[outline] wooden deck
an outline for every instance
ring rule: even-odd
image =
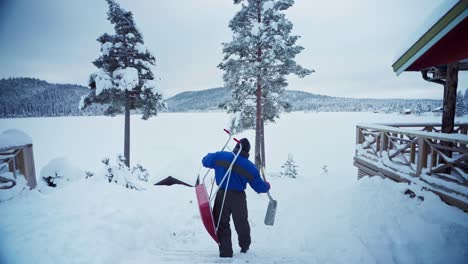
[[[365,176],[377,176],[386,177],[399,182],[412,182],[439,195],[447,203],[458,207],[467,212],[468,211],[468,123],[455,124],[455,134],[448,134],[440,133],[441,124],[359,124],[356,129],[356,151],[353,164],[358,168],[358,178]]]
[[[0,165],[5,164],[14,175],[14,179],[8,179],[1,177],[0,180],[3,182],[11,182],[12,185],[6,188],[12,188],[16,183],[17,171],[26,178],[28,186],[32,189],[36,187],[37,183],[36,178],[33,151],[33,144],[26,144],[28,145],[14,146],[6,148],[0,148]]]

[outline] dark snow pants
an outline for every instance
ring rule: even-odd
[[[238,235],[239,245],[241,249],[248,250],[251,242],[250,233],[250,227],[248,221],[248,216],[246,196],[245,191],[234,191],[228,190],[226,196],[219,226],[217,234],[220,243],[219,247],[220,253],[220,257],[232,257],[233,254],[231,238],[230,221],[231,213],[235,228]],[[223,199],[225,192],[223,189],[219,189],[215,199],[213,213],[215,225],[217,225],[219,217]]]

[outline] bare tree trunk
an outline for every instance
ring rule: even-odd
[[[130,99],[127,95],[125,109],[125,118],[124,145],[124,149],[125,165],[130,168]]]
[[[255,164],[259,169],[263,166],[262,161],[263,163],[262,146],[262,128],[263,124],[262,111],[262,100],[261,81],[261,77],[259,72],[257,78],[256,102],[256,125],[255,148]],[[259,24],[261,21],[261,1],[257,1],[257,20]],[[260,63],[262,59],[262,50],[259,44],[257,51],[257,62]]]
[[[261,143],[262,148],[261,155],[261,159],[263,168],[267,167],[266,166],[266,160],[265,143],[265,133],[264,124],[265,122],[263,118],[262,118],[261,122],[262,126]]]
[[[261,148],[261,139],[262,119],[262,115],[261,94],[261,88],[260,77],[258,77],[257,80],[256,101],[256,126],[255,147],[255,164],[259,169],[262,165]]]

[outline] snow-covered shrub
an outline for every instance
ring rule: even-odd
[[[322,167],[322,171],[321,176],[325,176],[328,175],[328,167],[329,166],[325,165]]]
[[[51,187],[55,187],[63,185],[68,182],[74,181],[74,180],[78,179],[84,175],[82,171],[71,164],[67,158],[61,157],[62,158],[57,158],[50,161],[47,165],[43,167],[40,173],[40,179],[46,186]]]
[[[150,176],[147,169],[142,166],[141,164],[138,164],[132,168],[131,173],[137,177],[140,181],[148,182],[149,176]]]
[[[144,189],[143,182],[147,182],[149,177],[149,173],[143,166],[139,164],[131,169],[125,165],[125,158],[121,155],[119,155],[116,160],[116,165],[112,165],[108,157],[102,160],[102,162],[105,166],[105,171],[104,175],[108,182],[113,182],[119,185],[125,186],[126,188],[140,190]]]
[[[289,153],[288,158],[284,164],[284,165],[281,166],[282,170],[280,174],[284,177],[295,178],[297,178],[298,173],[297,169],[298,167],[294,162],[292,154],[290,154]]]
[[[85,177],[86,179],[90,178],[94,176],[94,173],[90,171],[86,171],[85,174],[86,176]]]

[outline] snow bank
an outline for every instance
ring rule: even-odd
[[[388,179],[382,179],[378,177],[366,178],[358,181],[352,195],[352,208],[353,212],[351,220],[352,232],[367,249],[372,258],[378,263],[383,263],[392,260],[396,263],[464,263],[468,255],[465,242],[468,235],[468,215],[456,208],[448,206],[441,201],[437,195],[427,191],[422,191],[415,186],[401,183],[396,183]],[[404,193],[408,188],[419,196],[424,197],[424,201],[416,197],[412,199]]]
[[[41,169],[40,174],[40,179],[37,180],[41,182],[40,183],[41,190],[46,190],[47,183],[46,182],[49,177],[49,182],[53,184],[57,187],[61,187],[68,183],[76,180],[85,177],[84,171],[76,167],[65,157],[61,157],[52,160],[45,166]]]
[[[8,172],[2,171],[4,172],[0,172],[0,176],[7,179],[11,179],[15,181],[17,183],[12,188],[6,189],[1,189],[0,192],[0,203],[13,199],[23,194],[28,195],[30,188],[27,184],[27,182],[24,176],[18,173],[16,180],[12,172]],[[9,184],[0,184],[0,187],[10,187],[12,183],[7,183]],[[1,257],[0,259],[0,264],[1,262]],[[0,225],[0,229],[1,231],[1,227]]]
[[[0,134],[0,149],[18,146],[29,145],[27,144],[32,144],[32,138],[21,130],[13,129],[9,129]]]
[[[247,194],[252,239],[251,252],[240,256],[233,225],[234,258],[230,263],[376,263],[465,263],[468,256],[465,244],[468,234],[468,214],[445,204],[437,196],[406,184],[399,184],[376,177],[356,180],[357,171],[352,165],[355,143],[355,125],[359,122],[431,122],[430,117],[360,113],[294,113],[283,115],[278,122],[266,125],[268,179],[272,186],[271,194],[279,203],[274,227],[263,225],[268,198],[248,189]],[[26,192],[18,197],[0,204],[0,223],[1,263],[218,263],[217,246],[205,231],[199,216],[194,189],[184,186],[152,186],[142,191],[135,191],[107,182],[98,174],[88,179],[79,179],[49,193]],[[222,130],[229,121],[229,115],[221,113],[182,114],[162,113],[158,118],[147,121],[135,119],[132,125],[132,162],[141,162],[147,166],[155,182],[170,175],[188,183],[194,183],[198,172],[204,173],[200,163],[204,154],[220,149],[227,138]],[[39,168],[50,161],[51,157],[65,155],[81,169],[94,170],[101,167],[100,158],[121,152],[122,135],[117,132],[123,127],[122,119],[103,117],[68,117],[62,118],[11,119],[1,121],[4,126],[24,129],[34,137],[36,164]],[[294,160],[300,168],[300,177],[294,180],[270,176],[277,175],[288,153],[294,154]],[[410,189],[418,196],[424,197],[424,201],[404,195],[405,189]],[[254,131],[249,130],[234,136],[254,139]],[[313,124],[320,124],[325,129],[315,129]],[[328,139],[332,137],[336,139],[332,145]]]

